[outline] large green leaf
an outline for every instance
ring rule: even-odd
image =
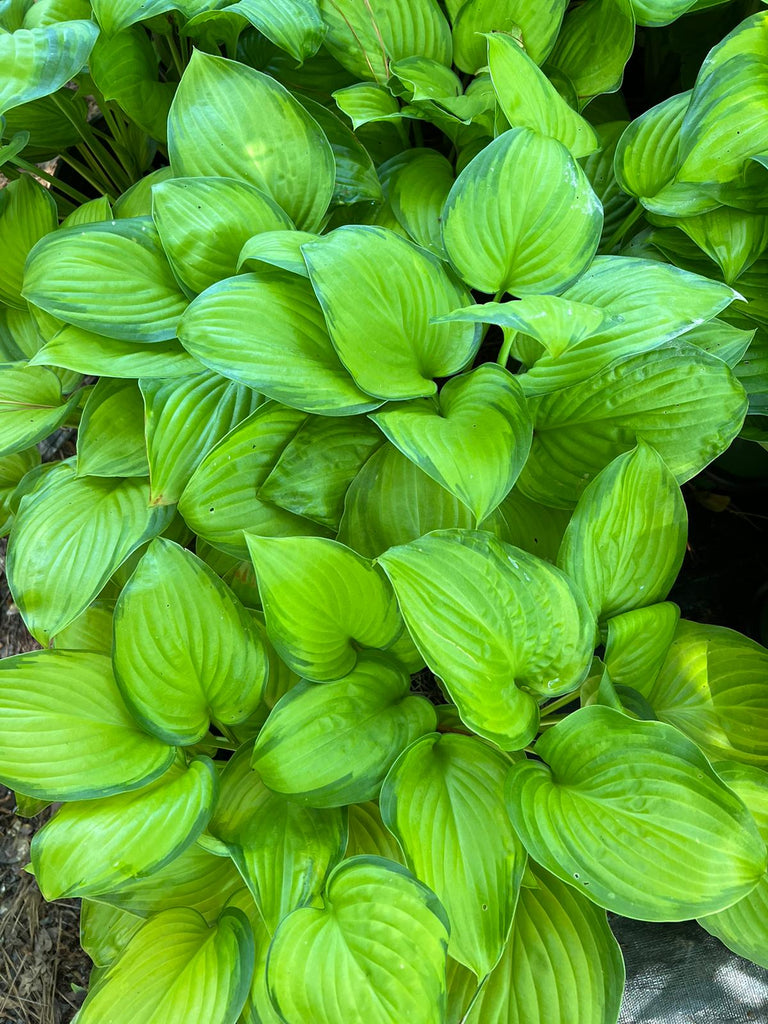
[[[751,891],[766,868],[766,848],[747,809],[723,784],[699,749],[672,727],[663,723],[634,720],[611,708],[596,705],[576,711],[545,733],[534,748],[539,760],[512,765],[507,803],[514,824],[530,855],[558,877],[586,893],[594,902],[625,916],[646,920],[674,921],[723,910]]]
[[[526,855],[509,819],[504,803],[504,784],[510,760],[475,737],[432,733],[412,744],[397,761],[385,780],[380,799],[382,818],[401,843],[410,869],[434,891],[447,911],[451,927],[448,953],[471,969],[480,980],[497,964],[507,941],[515,911]]]
[[[618,687],[630,687],[645,695],[650,689],[663,663],[674,636],[680,614],[678,606],[670,602],[663,602],[623,613],[608,620],[604,661],[611,680]]]
[[[501,502],[514,484],[528,456],[532,438],[532,424],[523,393],[514,377],[496,364],[489,363],[450,381],[443,387],[437,400],[419,399],[386,408],[370,416],[392,443],[426,473],[467,505],[480,523]]]
[[[282,659],[291,669],[307,679],[320,682],[339,679],[354,668],[361,647],[387,648],[399,637],[402,625],[393,593],[381,570],[349,548],[332,540],[307,536],[275,538],[259,537],[247,532],[245,537],[256,572],[270,640]]]
[[[134,381],[101,377],[86,401],[78,431],[77,473],[81,476],[127,477],[147,475],[149,470],[144,432],[144,408],[140,391]]]
[[[110,338],[71,325],[64,325],[29,361],[33,364],[57,366],[84,373],[110,377],[131,379],[157,377],[167,378],[185,376],[197,372],[202,368],[200,363],[187,353],[176,339],[149,345]]]
[[[568,0],[477,0],[459,1],[453,4],[457,8],[453,28],[454,62],[463,71],[474,74],[487,63],[487,47],[483,33],[496,32],[521,32],[524,50],[539,66],[546,59],[555,43]]]
[[[187,302],[174,277],[150,218],[139,217],[63,229],[49,234],[36,245],[30,254],[24,279],[23,295],[32,303],[66,322],[109,337],[125,341],[159,342],[172,339]]]
[[[581,588],[596,618],[606,619],[635,608],[657,603],[665,599],[681,567],[687,543],[687,511],[680,489],[674,477],[656,451],[642,440],[633,451],[618,456],[590,482],[581,496],[564,535],[557,563]]]
[[[474,325],[430,324],[430,319],[469,301],[468,292],[448,273],[438,258],[385,228],[369,226],[346,226],[302,247],[312,283],[323,310],[332,342],[341,360],[362,390],[383,399],[404,399],[432,395],[437,391],[433,378],[457,373],[470,362],[479,347],[480,331]]]
[[[372,1024],[401,1024],[405,1020],[418,1020],[420,1024],[440,1024],[445,1018],[445,950],[448,937],[448,922],[443,908],[433,893],[401,866],[377,857],[355,857],[340,864],[329,877],[323,908],[298,908],[280,924],[273,941],[268,962],[268,987],[276,1009],[286,1024],[334,1024],[356,1020]]]
[[[91,652],[39,651],[0,660],[0,776],[5,784],[23,794],[50,800],[81,800],[129,791],[145,785],[170,767],[174,750],[141,730],[125,706],[115,682],[109,656]]]
[[[452,263],[469,286],[488,293],[523,295],[560,291],[585,271],[596,251],[602,227],[602,208],[581,168],[561,143],[526,128],[512,128],[484,148],[460,174],[449,195],[443,214],[443,242]]]
[[[362,652],[355,667],[344,678],[334,682],[321,684],[303,681],[280,700],[270,714],[256,741],[252,765],[270,789],[311,807],[335,807],[377,798],[384,777],[399,754],[412,742],[436,727],[437,721],[433,706],[423,697],[410,694],[410,676],[388,657],[378,652]]]
[[[61,463],[47,473],[33,493],[22,498],[9,543],[7,572],[11,591],[30,632],[43,644],[76,618],[99,593],[111,575],[136,548],[163,530],[170,520],[172,511],[165,508],[150,508],[147,481],[140,478],[115,479],[91,477],[78,478],[73,464]]]
[[[26,309],[26,304],[21,294],[25,262],[30,251],[39,240],[57,227],[57,208],[50,191],[42,186],[29,175],[24,174],[16,181],[9,181],[0,192],[0,249],[3,253],[3,273],[0,279],[0,301],[14,307]]]
[[[217,924],[210,928],[198,911],[184,908],[164,912],[149,921],[133,936],[124,952],[92,989],[78,1015],[78,1024],[103,1024],[107,1019],[116,1024],[131,1024],[139,1019],[145,1024],[165,1024],[172,1021],[197,1020],[212,1024],[235,1024],[248,994],[255,954],[253,934],[245,914],[235,909],[225,910]]]
[[[0,34],[0,65],[3,69],[2,85],[0,89],[0,114],[20,105],[55,92],[83,70],[98,34],[98,29],[92,22],[85,20],[73,20],[38,28],[24,29]]]
[[[54,372],[43,367],[16,364],[0,366],[0,456],[20,451],[45,438],[64,423],[77,406],[80,396],[78,392],[73,392],[66,401],[62,396],[61,380]]]
[[[539,719],[537,696],[553,696],[575,689],[587,674],[593,653],[594,620],[580,593],[562,572],[536,557],[479,531],[447,530],[431,534],[386,552],[378,559],[392,581],[406,624],[426,663],[443,682],[459,710],[462,720],[474,731],[506,750],[523,749],[535,735]]]
[[[267,660],[260,637],[249,615],[228,587],[199,558],[170,541],[157,538],[150,546],[118,599],[115,611],[115,672],[128,705],[147,730],[171,743],[188,744],[197,742],[206,734],[211,719],[228,725],[244,721],[259,705],[266,680]]]
[[[173,101],[168,122],[168,143],[170,162],[175,176],[213,176],[238,178],[270,194],[300,229],[315,230],[320,224],[333,194],[335,171],[333,151],[320,127],[291,94],[273,78],[242,64],[197,50],[187,67]],[[259,117],[254,120],[253,111],[259,111]]]
[[[587,0],[587,2],[571,9],[566,17],[549,60],[552,66],[567,77],[575,92],[581,108],[594,96],[617,91],[621,87],[625,66],[633,51],[635,36],[635,18],[630,0]]]

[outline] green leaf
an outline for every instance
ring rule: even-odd
[[[317,0],[241,0],[226,8],[226,13],[242,15],[257,29],[277,46],[286,51],[300,63],[317,52],[325,34],[325,27],[321,18]]]
[[[112,210],[110,202],[106,196],[101,196],[83,204],[71,212],[61,223],[62,227],[82,226],[87,224],[96,223],[112,219]],[[44,1],[38,0],[38,4]]]
[[[32,365],[38,364],[58,366],[84,373],[130,379],[157,377],[167,378],[187,376],[200,370],[202,365],[186,352],[176,339],[150,345],[104,337],[78,327],[64,325],[39,351],[30,361]]]
[[[390,549],[378,559],[393,584],[406,625],[428,666],[443,682],[463,721],[475,732],[506,750],[523,749],[534,737],[540,719],[536,695],[551,697],[575,689],[587,674],[592,657],[594,621],[581,594],[563,573],[536,557],[479,531],[449,530],[433,533],[400,547]],[[477,673],[477,664],[482,663],[483,673]]]
[[[522,886],[509,941],[500,961],[483,986],[476,1002],[470,1003],[477,989],[477,980],[469,971],[449,959],[448,968],[448,1021],[452,1024],[530,1024],[541,1021],[564,1021],[566,1013],[581,1024],[617,1024],[624,984],[624,965],[620,949],[607,923],[606,915],[576,891],[537,865],[529,864],[531,885]]]
[[[457,4],[458,8],[453,27],[454,62],[463,71],[474,74],[486,64],[487,50],[484,34],[491,32],[521,32],[525,51],[537,65],[541,65],[550,52],[555,42],[567,4],[566,0],[486,0],[468,0]]]
[[[653,197],[668,187],[676,175],[680,128],[692,95],[689,91],[671,97],[652,107],[630,123],[623,133],[617,145],[614,167],[618,183],[624,191],[636,197],[649,209],[654,209]]]
[[[369,83],[357,83],[332,93],[337,106],[350,120],[355,130],[366,124],[383,121],[398,121],[401,117],[401,108],[397,100],[386,87]]]
[[[80,397],[77,391],[64,400],[59,377],[53,371],[40,367],[17,364],[0,366],[0,455],[8,455],[27,448],[46,437],[59,427],[72,415]]]
[[[20,105],[53,93],[82,71],[98,35],[98,28],[88,20],[72,20],[42,28],[24,29],[0,34],[0,65],[3,69],[3,78],[0,90],[0,115]]]
[[[747,268],[751,266],[768,246],[768,215],[764,213],[753,213],[724,206],[714,210],[693,216],[675,219],[674,224],[688,235],[704,253],[719,265],[725,281],[732,285]]]
[[[258,633],[245,609],[221,580],[196,556],[168,540],[158,539],[151,544],[120,596],[115,611],[115,672],[123,694],[131,710],[148,731],[173,744],[195,744],[206,734],[211,719],[228,725],[244,721],[260,704],[266,679],[266,655]]]
[[[496,364],[489,363],[446,383],[436,401],[420,399],[386,408],[370,416],[390,441],[418,466],[470,508],[479,523],[503,500],[514,484],[528,456],[532,437],[532,424],[523,393],[514,377]]]
[[[609,619],[607,623],[607,637],[605,645],[605,665],[615,686],[630,687],[647,696],[661,668],[673,639],[680,616],[680,609],[670,601],[642,608],[634,609]]]
[[[138,6],[129,0],[91,0],[94,14],[105,35],[109,36],[139,22],[147,20],[174,9],[178,6],[175,0],[148,0],[142,5]]]
[[[580,276],[590,263],[598,245],[602,224],[602,209],[584,173],[562,144],[525,128],[512,128],[484,148],[460,174],[449,195],[443,214],[443,240],[449,259],[469,286],[488,293],[510,293],[517,296],[560,291]]]
[[[386,648],[398,638],[402,625],[393,593],[381,571],[349,548],[328,539],[304,536],[276,538],[259,537],[247,532],[245,537],[256,572],[270,640],[283,661],[294,671],[309,680],[320,682],[340,679],[355,667],[360,647]]]
[[[26,304],[21,294],[25,262],[30,251],[39,240],[57,228],[57,209],[51,193],[26,173],[16,181],[9,181],[0,193],[0,249],[3,253],[3,273],[0,279],[0,301],[14,307],[26,309]],[[4,38],[0,35],[0,48]]]
[[[299,228],[312,231],[319,227],[332,197],[335,175],[333,151],[320,127],[286,89],[271,77],[239,63],[198,51],[194,52],[174,98],[168,121],[168,146],[171,165],[175,177],[204,176],[232,177],[244,181],[269,194],[280,205]],[[259,110],[259,118],[255,122],[251,113]],[[221,138],[226,137],[227,145],[222,147]]]
[[[443,99],[460,96],[462,92],[461,80],[450,68],[439,62],[426,57],[412,56],[390,63],[390,79],[387,86],[395,91],[396,86],[392,79],[397,79],[404,88],[402,95],[410,102],[416,103],[420,101],[435,99]]]
[[[510,492],[498,508],[497,513],[500,519],[499,536],[509,543],[554,564],[556,559],[565,529],[570,519],[570,512],[545,506],[528,499],[516,486]],[[482,526],[486,530],[490,529],[488,521]]]
[[[159,342],[172,339],[187,302],[172,273],[151,220],[141,217],[93,224],[56,231],[42,239],[29,254],[22,293],[32,303],[66,322],[109,337],[125,341]]]
[[[147,482],[141,478],[113,479],[92,477],[78,478],[74,466],[65,461],[48,472],[33,494],[22,499],[10,538],[7,569],[9,585],[15,601],[32,635],[43,645],[77,617],[99,593],[115,570],[143,543],[160,533],[170,522],[171,510],[149,508]]]
[[[589,481],[616,456],[633,448],[640,437],[655,448],[680,484],[688,480],[726,449],[741,427],[746,410],[746,397],[728,367],[720,360],[686,344],[679,343],[612,364],[585,381],[544,396],[536,405],[532,451],[519,479],[519,487],[529,498],[558,507],[573,507]]]
[[[355,857],[338,865],[329,878],[323,908],[299,908],[282,921],[273,941],[268,962],[268,984],[271,997],[280,1017],[289,1024],[301,1024],[310,1020],[318,1024],[335,1024],[340,1021],[363,1020],[368,1024],[400,1024],[405,1020],[417,1020],[422,1024],[441,1024],[445,1009],[445,952],[449,927],[444,910],[433,893],[401,866],[377,857]]]
[[[403,228],[416,243],[441,259],[445,258],[441,233],[441,213],[454,179],[453,167],[442,154],[432,150],[412,150],[413,156],[395,175],[390,183],[389,198],[395,216]]]
[[[187,768],[177,764],[152,784],[139,790],[106,798],[66,804],[33,838],[31,857],[37,882],[46,899],[92,896],[118,888],[122,882],[147,875],[173,859],[198,838],[211,814],[218,784],[218,777],[212,761],[207,758],[197,758]]]
[[[670,24],[692,9],[696,9],[703,5],[693,0],[631,0],[638,25],[653,27],[662,27]],[[707,2],[702,6],[709,6],[711,2]]]
[[[347,125],[330,110],[306,96],[298,96],[301,103],[322,129],[333,151],[336,169],[332,204],[350,205],[359,202],[382,202],[382,188],[371,156]]]
[[[147,1024],[181,1020],[185,1016],[214,1024],[234,1024],[247,997],[255,955],[253,933],[245,915],[237,909],[226,910],[212,929],[196,911],[185,908],[164,912],[145,924],[133,937],[123,953],[92,989],[78,1015],[81,1024],[97,1024],[110,1018],[115,1024],[128,1024],[138,1018]]]
[[[257,739],[251,764],[270,789],[311,807],[335,807],[370,800],[378,796],[384,776],[400,753],[412,742],[436,727],[437,721],[433,706],[423,697],[410,695],[410,677],[386,656],[377,652],[362,652],[355,667],[341,680],[324,684],[302,681],[280,700],[270,714]]]
[[[625,66],[633,51],[635,36],[635,20],[631,0],[588,0],[567,14],[549,60],[552,66],[566,76],[575,90],[581,109],[593,97],[603,93],[614,93],[621,87]]]
[[[108,599],[100,599],[95,601],[67,627],[59,632],[54,639],[53,646],[59,650],[78,650],[95,651],[111,655],[113,643],[113,622],[114,600]]]
[[[403,854],[398,842],[384,824],[376,800],[353,805],[348,808],[348,822],[349,834],[346,857],[365,855],[379,856],[397,863],[404,863]]]
[[[289,272],[266,268],[260,272],[229,278],[211,287],[191,303],[179,326],[179,338],[186,349],[201,362],[224,376],[262,392],[272,398],[305,411],[328,415],[353,415],[370,410],[380,404],[358,388],[331,345],[323,314],[310,285],[305,279]],[[293,365],[293,373],[285,374],[286,360]]]
[[[306,278],[308,274],[301,250],[302,244],[314,240],[317,236],[308,232],[279,230],[262,232],[248,239],[244,244],[238,257],[236,269],[238,273],[242,271],[263,271],[265,267],[274,266]]]
[[[311,281],[323,310],[333,345],[361,389],[380,398],[401,399],[432,395],[437,391],[433,378],[452,374],[464,368],[475,355],[481,338],[475,326],[432,325],[429,318],[468,302],[468,292],[448,274],[437,258],[383,227],[346,226],[302,247]]]
[[[148,475],[149,470],[144,432],[144,409],[141,394],[134,381],[101,377],[86,401],[78,431],[77,476],[127,477]]]
[[[675,729],[663,723],[633,720],[613,709],[596,705],[576,711],[545,733],[534,748],[540,760],[514,764],[511,770],[508,798],[511,819],[532,858],[573,887],[588,886],[588,897],[600,906],[639,920],[684,920],[727,908],[753,889],[766,868],[766,848],[747,809],[720,780],[698,748]]]
[[[501,956],[512,925],[526,854],[511,825],[504,802],[504,783],[509,767],[508,758],[474,737],[432,733],[416,741],[401,755],[385,780],[380,799],[382,818],[403,847],[409,868],[435,892],[446,910],[450,923],[449,954],[470,968],[480,980],[490,972]],[[442,836],[441,843],[435,844],[435,834]]]
[[[247,183],[226,178],[198,177],[194,178],[173,178],[152,187],[152,212],[161,242],[173,270],[180,282],[194,294],[198,294],[216,282],[235,274],[241,249],[248,239],[260,232],[293,228],[290,219],[270,197]]]
[[[82,947],[97,967],[106,967],[115,961],[132,937],[144,923],[141,918],[132,914],[86,898],[81,904],[80,927],[80,940]]]
[[[40,451],[34,446],[26,450],[0,457],[0,537],[8,534],[13,521],[13,512],[11,505],[13,495],[18,485],[24,476],[39,465],[41,461]]]
[[[6,785],[26,795],[56,801],[82,800],[125,792],[145,785],[168,769],[175,751],[141,730],[125,706],[115,682],[109,656],[90,652],[38,651],[0,660],[0,776]]]
[[[603,620],[630,610],[664,601],[681,567],[687,543],[687,511],[679,486],[662,459],[650,445],[641,440],[634,450],[618,456],[591,481],[580,497],[564,535],[557,562],[558,566],[579,585],[596,618]]]

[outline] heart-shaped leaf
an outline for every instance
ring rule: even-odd
[[[55,92],[82,71],[99,33],[97,27],[89,20],[64,21],[44,27],[19,30],[0,34],[0,65],[3,69],[2,86],[0,90],[0,115],[20,105]]]

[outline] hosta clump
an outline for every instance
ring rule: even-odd
[[[96,965],[79,1024],[402,1024],[616,1024],[624,967],[604,911],[650,921],[697,920],[733,950],[768,967],[768,651],[730,629],[687,621],[668,597],[685,555],[688,518],[680,489],[738,437],[766,445],[768,394],[764,272],[768,263],[767,15],[738,2],[685,22],[701,72],[633,120],[618,89],[640,25],[646,49],[659,45],[654,29],[711,3],[589,0],[582,5],[384,0],[199,3],[15,0],[0,9],[0,157],[11,181],[0,194],[0,350],[0,497],[13,599],[42,650],[0,662],[0,779],[16,790],[23,813],[62,804],[32,842],[32,869],[45,898],[82,897],[82,942]],[[76,457],[42,464],[37,444],[62,426],[78,426]],[[31,176],[36,162],[59,155],[63,169],[44,187]],[[89,95],[103,120],[87,120]]]

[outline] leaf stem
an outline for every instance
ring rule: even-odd
[[[57,189],[70,198],[75,200],[79,203],[86,203],[91,200],[81,192],[35,165],[20,157],[13,157],[9,162],[20,169],[43,179],[51,184],[51,187]]]
[[[477,988],[470,1001],[459,1023],[460,1024],[467,1024],[470,1014],[482,992],[485,985],[490,977],[490,973],[484,976],[480,981]]]
[[[575,700],[579,694],[577,690],[569,693],[551,702],[541,709],[542,717],[546,717],[551,713],[560,709]]]

